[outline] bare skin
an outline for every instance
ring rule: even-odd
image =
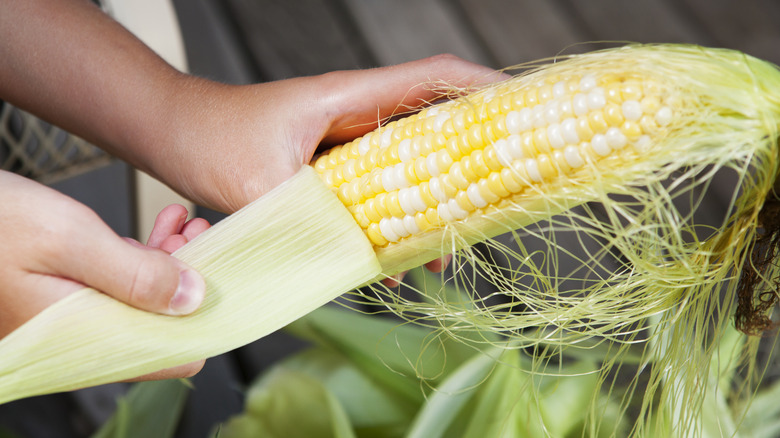
[[[296,173],[301,166],[309,162],[319,146],[347,141],[376,127],[377,121],[400,111],[418,108],[442,96],[432,85],[445,83],[460,87],[483,84],[504,78],[491,70],[446,54],[396,66],[358,71],[341,71],[310,77],[243,86],[226,85],[179,73],[87,0],[0,0],[0,97],[90,141],[157,178],[196,203],[231,214]],[[116,236],[93,212],[70,198],[7,172],[0,172],[0,305],[0,336],[3,336],[53,302],[87,285],[143,310],[170,314],[186,314],[196,309],[204,295],[203,281],[195,271],[167,254],[208,225],[170,220],[166,211],[145,249]],[[188,376],[200,368],[196,366],[167,373],[164,377]],[[446,260],[429,264],[432,270],[441,270]]]

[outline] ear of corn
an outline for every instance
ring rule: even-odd
[[[511,302],[494,306],[487,299],[471,306],[434,299],[418,304],[393,295],[382,304],[416,321],[436,325],[457,336],[465,327],[510,337],[513,347],[532,349],[542,344],[564,348],[609,343],[617,352],[604,360],[602,379],[607,383],[609,371],[633,344],[648,344],[642,356],[653,363],[637,418],[651,422],[656,403],[664,404],[674,420],[694,424],[711,356],[735,306],[733,300],[716,301],[722,291],[730,298],[737,288],[737,271],[750,265],[761,210],[778,174],[777,132],[780,103],[773,95],[780,87],[777,68],[739,53],[688,46],[629,46],[540,65],[514,79],[390,123],[317,159],[312,170],[306,167],[295,189],[282,189],[238,218],[221,224],[176,254],[206,275],[210,289],[206,304],[193,316],[174,318],[147,314],[122,305],[94,291],[83,291],[55,305],[0,342],[0,401],[122,379],[220,353],[260,337],[352,287],[415,266],[457,249]],[[708,185],[716,175],[714,168],[736,173],[739,194],[728,199],[727,219],[700,240],[692,214],[681,213],[674,202]],[[543,238],[542,263],[524,246],[506,255],[521,264],[516,271],[471,256],[467,245],[551,217],[549,229],[535,233]],[[555,233],[568,226],[586,251],[578,260],[587,278],[559,274],[555,252],[561,250]],[[756,278],[775,279],[780,268],[772,264],[756,269]],[[607,251],[621,256],[613,272],[601,268]],[[580,290],[566,296],[559,289],[562,282],[577,280]],[[339,230],[334,236],[324,224],[308,226],[315,216]],[[592,201],[603,204],[603,218],[585,203]],[[585,249],[588,237],[609,249]],[[517,285],[519,277],[531,277],[530,285]],[[53,382],[50,373],[69,364]],[[748,357],[748,371],[755,371],[755,360]],[[637,435],[653,429],[639,425]],[[627,393],[637,389],[638,376]],[[544,373],[545,362],[534,367]]]
[[[442,229],[454,225],[469,244],[551,215],[548,207],[539,211],[539,201],[545,201],[553,190],[567,190],[566,181],[584,177],[596,167],[602,172],[639,161],[674,128],[675,115],[685,109],[678,93],[654,71],[638,69],[634,63],[612,71],[613,66],[603,66],[603,71],[594,68],[557,74],[548,72],[505,83],[460,99],[426,109],[415,115],[393,122],[347,144],[333,149],[316,160],[315,169],[348,208],[374,245],[387,272],[404,270],[439,256]],[[561,199],[560,211],[580,203],[583,199]],[[415,247],[419,254],[409,259],[410,246]],[[507,213],[520,208],[525,210],[518,214]]]
[[[601,359],[602,390],[626,391],[621,411],[635,413],[632,436],[695,436],[714,424],[703,426],[702,406],[712,400],[704,384],[720,339],[735,319],[738,328],[753,335],[770,326],[777,296],[777,205],[774,188],[779,169],[780,74],[775,66],[737,52],[694,46],[632,46],[568,58],[535,68],[515,79],[392,122],[318,158],[314,167],[348,209],[374,245],[385,275],[398,272],[460,248],[454,262],[455,282],[472,294],[476,284],[487,286],[482,295],[469,295],[476,305],[471,308],[428,290],[420,302],[377,287],[378,303],[411,321],[428,324],[454,336],[473,329],[502,334],[527,351],[559,349],[558,354],[605,343],[615,355]],[[761,372],[756,353],[758,338],[745,341],[733,400],[748,401]],[[695,212],[705,193],[712,194],[725,177],[734,185],[722,193],[722,217],[702,217]],[[622,363],[634,346],[641,346],[643,367]],[[546,354],[540,354],[534,367],[541,375],[547,372]],[[615,379],[614,366],[624,375],[636,372],[629,385]],[[599,429],[597,396],[589,420]],[[486,243],[478,252],[467,247],[480,240]],[[493,241],[489,238],[514,229],[518,231]],[[563,268],[567,261],[575,265],[569,272]]]

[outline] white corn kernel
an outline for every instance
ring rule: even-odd
[[[441,185],[441,183],[438,177],[432,177],[429,182],[429,187],[432,195],[440,204],[447,202],[448,198],[446,194]]]
[[[572,118],[566,118],[561,124],[561,134],[564,141],[568,144],[578,144],[580,141],[579,137],[577,133],[577,121]]]
[[[408,234],[406,235],[415,235],[421,232],[419,227],[413,216],[405,216],[402,221],[405,229]]]
[[[550,124],[547,128],[547,134],[548,140],[550,144],[553,148],[557,149],[561,148],[565,146],[565,142],[561,133],[560,125],[556,123]]]
[[[626,136],[616,127],[613,127],[608,129],[605,135],[607,143],[612,149],[621,149],[627,144],[628,140]]]
[[[639,120],[642,116],[643,112],[642,111],[641,105],[638,101],[634,100],[628,100],[623,102],[621,106],[624,118],[631,121]]]
[[[411,194],[411,187],[399,189],[398,196],[399,204],[406,215],[414,215],[417,211],[414,207],[412,203]]]
[[[655,116],[655,120],[658,125],[663,127],[668,125],[672,121],[673,115],[672,110],[668,107],[662,107],[656,112]]]
[[[401,161],[405,163],[412,159],[411,150],[411,140],[407,138],[401,141],[398,146],[398,155]]]
[[[538,168],[538,164],[536,160],[532,158],[530,158],[524,161],[526,171],[530,179],[535,182],[542,182],[542,177],[540,173]]]
[[[454,218],[458,220],[467,218],[469,216],[469,212],[461,208],[457,203],[455,199],[450,199],[447,204],[449,211]]]
[[[606,137],[602,134],[595,134],[591,140],[591,146],[594,151],[601,156],[605,156],[609,155],[612,151],[607,142]]]
[[[564,150],[564,156],[568,164],[573,168],[578,168],[584,165],[584,161],[581,156],[577,147],[572,145],[568,145]]]
[[[401,237],[396,233],[391,225],[390,219],[386,218],[382,218],[379,223],[380,231],[384,238],[390,242],[397,242]]]
[[[476,183],[471,183],[466,191],[467,196],[472,204],[478,208],[482,208],[488,205],[482,196],[479,191]]]

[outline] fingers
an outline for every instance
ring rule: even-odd
[[[177,204],[172,204],[164,208],[157,216],[151,233],[147,242],[147,246],[155,248],[159,248],[163,241],[170,236],[180,233],[186,221],[188,215],[188,211],[184,206]]]
[[[453,256],[449,254],[425,264],[425,268],[434,273],[439,273],[445,270],[451,261]],[[393,276],[386,278],[381,281],[387,288],[394,288],[400,285],[407,272],[406,270]]]
[[[333,118],[331,129],[325,136],[326,142],[338,143],[346,141],[376,128],[379,121],[387,117],[421,107],[450,94],[455,90],[471,88],[506,79],[510,76],[497,71],[450,55],[439,55],[420,60],[388,67],[384,67],[371,70],[339,72],[323,76],[324,80],[333,82],[328,87],[337,97],[335,105],[329,102]]]
[[[381,281],[385,286],[389,288],[393,288],[398,287],[403,279],[407,272],[408,271],[404,271],[387,278],[386,278]]]
[[[195,218],[189,221],[185,221],[188,215],[186,208],[178,204],[172,204],[163,209],[156,218],[154,226],[147,243],[147,247],[158,248],[170,254],[174,252],[196,237],[204,231],[211,227],[207,220],[200,218]]]
[[[427,263],[425,266],[428,270],[434,273],[439,273],[445,270],[447,266],[448,266],[452,259],[452,255],[448,254],[440,258]]]
[[[187,364],[162,370],[129,380],[133,382],[144,381],[159,380],[177,378],[186,378],[191,377],[200,372],[205,364],[205,359]]]
[[[117,238],[117,243],[106,245],[107,251],[84,258],[83,262],[88,263],[93,267],[79,280],[117,299],[140,309],[170,315],[182,315],[191,313],[199,306],[205,296],[205,282],[195,270],[161,250],[145,248],[138,248]]]
[[[71,279],[96,289],[130,305],[143,310],[170,315],[181,315],[193,312],[201,303],[205,294],[205,282],[195,270],[160,249],[142,247],[119,237],[102,222],[92,211],[77,205],[70,205],[68,213],[71,217],[56,230],[60,237],[51,245],[52,253],[49,258],[54,274]],[[177,209],[166,210],[161,223],[161,231],[156,229],[154,238],[159,240],[160,236],[173,232],[181,221]]]

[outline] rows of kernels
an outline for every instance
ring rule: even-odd
[[[630,145],[641,152],[652,143],[651,137],[672,121],[674,110],[657,92],[658,86],[632,77],[586,75],[581,77],[551,78],[521,89],[508,85],[478,93],[470,97],[426,109],[415,116],[391,122],[377,130],[331,151],[316,161],[315,168],[348,208],[375,245],[382,246],[451,222],[467,218],[476,211],[500,205],[507,197],[519,194],[531,186],[541,184],[606,157]]]

